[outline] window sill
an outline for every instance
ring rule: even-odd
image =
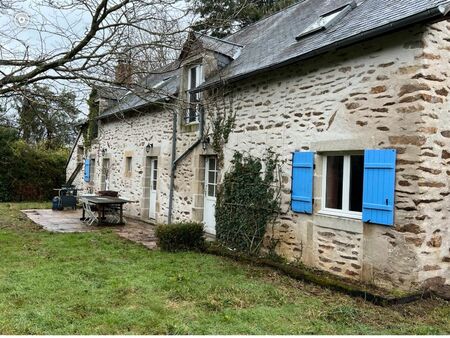
[[[199,121],[192,121],[194,122],[185,123],[184,126],[189,126],[198,125],[199,123]]]
[[[339,215],[339,216],[335,213],[331,213],[324,211],[320,211],[314,215],[313,224],[318,227],[331,229],[333,230],[349,232],[349,233],[362,234],[364,227],[361,218],[357,218]]]
[[[198,131],[200,124],[199,122],[191,122],[187,124],[186,123],[182,124],[180,131],[183,133],[189,133],[198,132]]]
[[[343,218],[347,218],[357,220],[362,220],[362,213],[356,212],[345,212],[340,210],[330,209],[323,209],[318,212],[319,215],[331,216]]]

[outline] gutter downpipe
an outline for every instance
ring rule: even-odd
[[[169,203],[168,210],[168,224],[172,223],[173,200],[174,190],[174,186],[175,174],[177,167],[178,163],[180,162],[198,146],[201,142],[203,138],[204,134],[204,114],[203,110],[200,114],[199,133],[198,139],[186,150],[177,158],[176,157],[177,120],[177,112],[174,108],[173,115],[173,121],[172,144],[172,161],[170,179]]]
[[[280,68],[302,60],[308,59],[327,52],[340,48],[345,47],[373,38],[377,37],[385,33],[404,28],[411,25],[424,21],[428,19],[437,18],[440,16],[446,17],[450,11],[450,1],[417,14],[389,24],[364,32],[358,34],[318,49],[305,54],[298,57],[294,57],[288,60],[275,65],[271,65],[226,79],[216,81],[199,87],[192,91],[193,93],[203,91],[209,88],[213,88],[220,85],[229,84],[264,72]]]

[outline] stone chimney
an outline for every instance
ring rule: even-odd
[[[133,76],[133,68],[131,62],[128,60],[119,59],[117,66],[116,64],[115,73],[115,81],[120,84],[128,86],[132,84]]]

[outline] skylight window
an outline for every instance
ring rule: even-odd
[[[322,15],[313,23],[310,25],[302,32],[295,39],[299,40],[304,37],[319,31],[325,30],[337,23],[340,20],[347,15],[350,11],[356,7],[356,2],[354,1],[340,8]]]

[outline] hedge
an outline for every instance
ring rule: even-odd
[[[205,248],[205,244],[203,224],[199,223],[194,223],[179,223],[167,225],[159,225],[156,230],[156,235],[158,239],[158,245],[162,250],[174,252],[177,251],[186,251],[190,250],[197,251],[203,251]]]

